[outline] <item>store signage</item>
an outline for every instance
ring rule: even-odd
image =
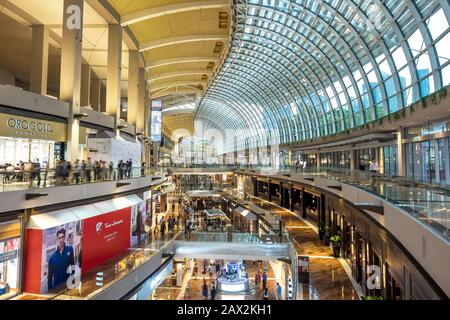
[[[131,213],[131,208],[126,208],[120,210],[98,216],[93,217],[83,220],[84,224],[83,229],[83,254],[82,267],[83,273],[111,258],[130,247]]]
[[[12,250],[14,251],[9,251],[4,253],[0,253],[0,263],[3,263],[7,261],[12,260],[17,258],[17,250]]]
[[[6,114],[0,114],[0,123],[4,124],[0,126],[0,136],[4,136],[18,138],[40,139],[44,140],[61,142],[66,141],[66,131],[67,125],[63,123],[53,122],[42,120]]]

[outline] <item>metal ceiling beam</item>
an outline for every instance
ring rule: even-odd
[[[145,67],[147,71],[153,68],[154,68],[175,64],[187,63],[200,62],[209,62],[220,63],[221,59],[216,57],[204,56],[192,56],[188,57],[172,58],[167,59],[155,60]]]
[[[230,3],[229,0],[209,0],[205,1],[198,1],[186,2],[174,4],[167,5],[151,8],[145,9],[127,14],[123,15],[122,20],[122,26],[126,26],[147,20],[156,18],[168,15],[173,14],[204,9],[212,9],[225,7],[229,7]]]
[[[228,35],[212,34],[196,34],[198,35],[193,35],[169,37],[154,40],[142,43],[139,48],[140,52],[151,50],[167,46],[194,42],[205,41],[228,41]]]
[[[163,83],[161,84],[150,86],[150,91],[158,90],[162,89],[167,88],[182,86],[196,86],[201,85],[205,87],[206,87],[207,83],[206,81],[181,81],[179,82]]]
[[[172,95],[180,95],[191,94],[195,94],[200,93],[198,94],[203,94],[202,90],[190,87],[183,87],[176,89],[176,88],[168,90],[165,90],[154,94],[150,94],[151,99],[156,99],[167,96]]]
[[[150,80],[148,81],[157,81],[163,79],[177,77],[181,76],[202,75],[206,75],[210,76],[214,73],[213,72],[209,70],[204,70],[199,69],[195,70],[191,70],[175,71],[158,74],[153,75],[149,75]]]

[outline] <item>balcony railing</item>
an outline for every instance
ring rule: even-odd
[[[92,170],[83,169],[75,170],[41,169],[33,171],[15,170],[7,172],[6,169],[0,169],[0,191],[14,191],[26,189],[34,189],[58,186],[72,185],[94,183],[113,181],[120,181],[151,176],[160,176],[165,172],[161,168],[151,167],[135,167],[127,169],[109,168],[92,169]]]

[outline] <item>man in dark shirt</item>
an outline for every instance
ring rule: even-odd
[[[130,159],[127,163],[127,176],[128,178],[132,178],[132,159]]]
[[[75,265],[73,246],[66,246],[65,243],[66,229],[60,229],[57,233],[57,248],[55,252],[51,255],[49,261],[48,284],[48,291],[59,285],[66,282],[70,275],[67,270],[70,265]]]

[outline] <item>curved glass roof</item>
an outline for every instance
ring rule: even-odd
[[[236,139],[228,140],[224,152],[273,144],[282,144],[311,139],[336,133],[371,122],[397,111],[450,84],[450,4],[449,0],[234,0],[234,14],[235,30],[228,58],[210,86],[198,109],[196,120],[203,122],[203,129],[211,127],[238,132]]]

